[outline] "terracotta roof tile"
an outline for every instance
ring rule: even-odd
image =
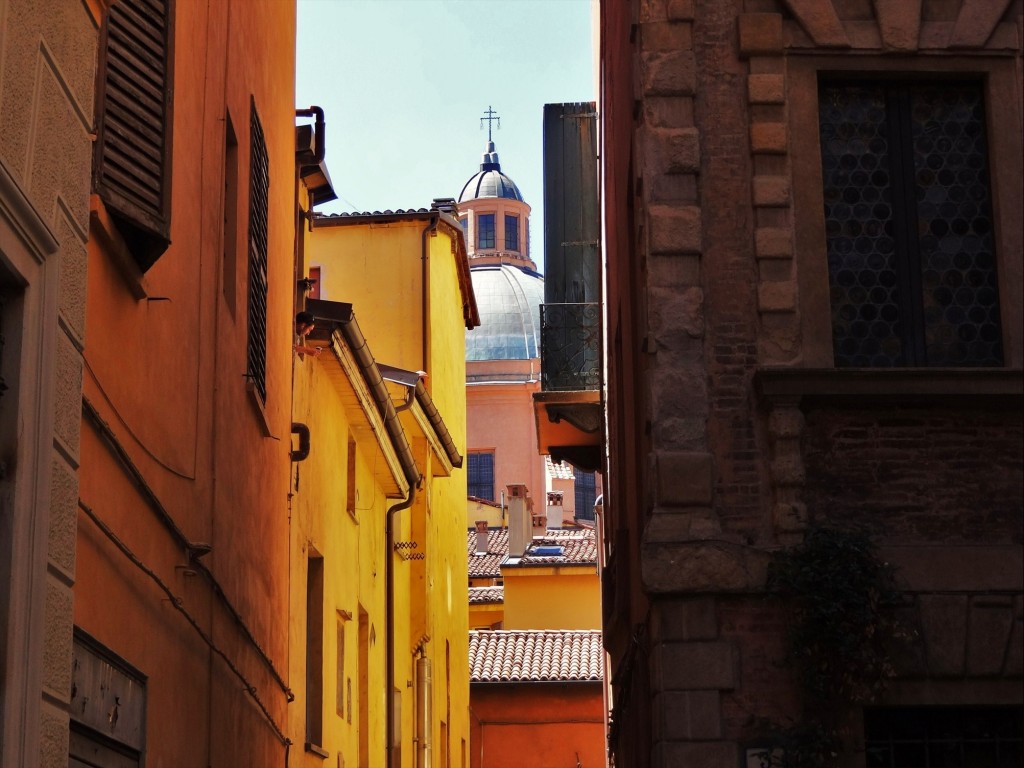
[[[535,538],[524,556],[513,567],[536,565],[597,565],[597,547],[595,530],[590,528],[566,528],[562,529],[548,529],[543,537]],[[467,545],[469,578],[500,578],[500,570],[508,553],[508,530],[504,528],[493,528],[489,530],[488,551],[486,555],[475,554],[476,544],[476,530],[468,530]],[[535,555],[536,547],[560,546],[564,552],[559,555]]]
[[[469,655],[471,682],[537,682],[600,681],[602,677],[603,650],[600,630],[474,630],[470,632]]]
[[[549,454],[545,458],[545,463],[548,476],[555,479],[566,480],[573,480],[575,476],[572,466],[565,462],[553,462]]]
[[[469,587],[469,605],[500,604],[504,602],[503,587],[499,586],[493,586],[489,587]]]
[[[476,529],[470,529],[468,533],[468,574],[470,578],[500,578],[500,566],[508,553],[508,533],[506,528],[493,528],[488,530],[488,552],[484,555],[479,555],[475,553],[477,538]]]

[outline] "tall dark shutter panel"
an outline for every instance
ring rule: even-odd
[[[120,0],[111,6],[105,27],[105,55],[102,62],[102,88],[95,177],[96,190],[117,222],[128,245],[143,272],[151,266],[169,244],[169,144],[170,140],[169,7],[163,0]]]

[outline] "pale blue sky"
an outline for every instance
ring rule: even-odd
[[[478,170],[488,133],[479,120],[490,104],[501,118],[501,125],[492,132],[503,171],[516,182],[531,207],[531,252],[541,266],[543,245],[542,116],[544,103],[593,100],[595,96],[591,34],[591,0],[298,0],[297,107],[320,106],[326,111],[326,160],[339,200],[319,207],[324,213],[429,207],[434,197],[457,197],[465,181]]]

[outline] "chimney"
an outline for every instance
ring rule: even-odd
[[[475,521],[476,531],[476,541],[475,554],[479,555],[483,555],[487,554],[489,541],[488,534],[488,524],[486,520]]]
[[[433,198],[431,205],[431,210],[446,213],[457,217],[458,215],[457,201],[453,198],[447,197],[449,198]]]
[[[532,541],[532,518],[531,513],[532,501],[528,497],[528,492],[525,484],[511,484],[507,486],[509,503],[508,537],[510,557],[522,557]]]
[[[564,526],[563,491],[549,491],[547,494],[547,527],[559,529]]]

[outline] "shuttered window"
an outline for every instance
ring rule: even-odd
[[[262,402],[266,402],[267,391],[266,380],[266,347],[268,276],[269,159],[262,127],[254,102],[251,107],[250,162],[249,239],[248,254],[248,313],[247,374]]]
[[[107,12],[101,52],[94,186],[115,222],[141,270],[146,271],[169,246],[170,218],[171,68],[172,0],[118,0]]]

